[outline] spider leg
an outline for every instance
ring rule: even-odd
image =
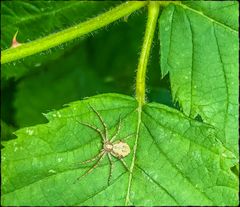
[[[108,132],[107,127],[101,116],[97,110],[95,109],[89,104],[90,107],[95,113],[98,117],[102,124],[104,128],[104,132],[106,139],[108,136]]]
[[[126,140],[132,137],[132,135],[136,134],[135,133],[131,133],[133,134],[127,135],[127,136],[120,139],[121,140]]]
[[[113,162],[111,157],[109,153],[108,154],[107,153],[110,164],[110,173],[108,179],[108,185],[110,185],[111,175],[112,177],[113,166]]]
[[[99,133],[103,140],[104,141],[106,141],[104,134],[100,131],[102,130],[100,130],[94,126],[90,125],[91,124],[81,122],[77,120],[76,120],[78,123],[88,127],[94,130],[98,133]]]
[[[121,125],[121,118],[119,117],[118,127],[117,128],[116,132],[112,138],[111,138],[110,142],[111,142],[116,138],[120,131]]]
[[[111,151],[111,155],[112,155],[120,160],[124,166],[128,171],[130,171],[126,163],[123,159],[122,157],[116,157],[116,155],[114,155]]]
[[[77,180],[73,183],[76,183],[80,178],[84,177],[90,173],[98,166],[100,162],[104,157],[105,153],[102,153],[102,154],[98,160],[95,165],[85,172],[84,174],[77,178]]]
[[[119,158],[122,163],[127,170],[130,171],[125,161],[121,158]]]
[[[92,158],[88,160],[78,163],[80,164],[84,164],[95,161],[97,158],[101,156],[104,152],[105,151],[101,151],[101,152]]]

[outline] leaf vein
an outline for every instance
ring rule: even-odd
[[[169,193],[165,187],[164,187],[154,179],[142,168],[138,165],[136,163],[136,167],[140,169],[149,179],[150,177],[150,180],[154,183],[167,194],[173,199],[176,204],[180,205],[180,203],[178,203],[178,202],[170,192]]]
[[[107,189],[114,184],[125,174],[127,173],[125,172],[121,174],[114,180],[114,181],[110,183],[110,185],[105,186],[105,187],[96,193],[92,195],[86,199],[82,201],[81,202],[80,204],[75,204],[75,205],[79,206],[77,205],[82,205],[82,203],[83,203],[87,201],[88,201],[88,200],[93,198]]]
[[[43,14],[43,13],[39,11],[40,13],[25,17],[20,18],[19,17],[17,21],[13,22],[13,24],[11,24],[11,26],[16,25],[22,24],[26,24],[26,22],[33,21],[39,18],[49,16],[55,15],[56,13],[61,12],[64,10],[68,10],[70,7],[70,9],[75,8],[75,7],[79,2],[75,3],[77,2],[71,2],[71,4],[69,4],[70,2],[68,4],[63,7],[62,5],[62,7],[55,10],[48,11]],[[2,27],[2,29],[4,29],[9,26],[8,24],[4,24]],[[27,5],[26,3],[28,2],[22,2],[25,3]],[[40,9],[38,8],[37,8],[38,10]],[[29,7],[29,2],[28,5]]]
[[[229,26],[222,23],[210,17],[203,13],[192,8],[188,6],[183,4],[181,3],[182,2],[178,3],[178,5],[185,9],[186,9],[199,15],[202,16],[208,20],[208,21],[213,22],[231,31],[236,34],[238,34],[238,31],[234,29]]]
[[[229,102],[229,98],[228,83],[226,75],[226,73],[224,65],[222,58],[220,49],[218,39],[216,33],[214,24],[212,24],[213,29],[213,33],[216,41],[217,49],[219,57],[219,59],[221,63],[223,74],[225,87],[225,90],[227,98],[226,103],[227,101],[224,115],[224,123],[226,124],[228,121],[228,115],[227,117]],[[226,126],[224,126],[225,130],[224,131],[224,138],[226,142]]]
[[[189,24],[189,28],[191,32],[191,38],[192,48],[191,46],[192,53],[191,51],[192,56],[191,59],[192,57],[191,66],[191,81],[190,85],[191,83],[190,94],[190,114],[192,117],[193,113],[192,115],[193,101],[193,81],[194,67],[195,69],[194,64],[194,46],[193,31],[192,27],[191,22],[188,15],[186,13],[184,9],[184,13],[187,19]]]
[[[190,183],[194,189],[197,189],[198,191],[199,192],[206,198],[210,201],[212,202],[212,200],[208,197],[206,193],[201,191],[197,188],[194,185],[190,179],[184,175],[180,169],[176,166],[174,166],[168,156],[165,154],[157,143],[154,136],[152,134],[150,130],[144,122],[143,120],[143,123],[149,134],[153,141],[153,142],[156,146],[160,152],[165,157],[172,167],[176,169],[181,175],[184,179],[188,181],[188,183]]]
[[[165,129],[177,135],[183,139],[188,140],[193,143],[207,150],[208,151],[213,153],[214,154],[219,155],[218,153],[210,149],[205,146],[200,144],[201,143],[198,143],[191,139],[187,137],[184,137],[183,135],[176,131],[168,127],[163,125],[155,119],[150,114],[145,111],[144,112],[145,114],[153,120],[160,126],[164,129]]]

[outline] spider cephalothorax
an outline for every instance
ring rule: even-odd
[[[104,144],[104,150],[107,152],[112,152],[113,150],[113,144],[109,141],[105,141]]]
[[[88,127],[94,130],[100,135],[102,139],[103,145],[102,149],[99,154],[98,154],[94,157],[81,163],[82,164],[83,164],[94,161],[98,159],[95,165],[77,179],[78,181],[81,177],[85,176],[90,173],[93,169],[97,167],[101,160],[107,155],[110,163],[110,172],[108,180],[108,184],[109,184],[112,173],[113,162],[112,161],[111,155],[119,159],[123,164],[128,171],[128,168],[125,162],[122,158],[123,158],[129,155],[131,150],[129,146],[125,141],[121,140],[120,140],[113,142],[119,133],[121,125],[121,119],[119,119],[119,122],[116,133],[109,139],[107,126],[106,125],[103,120],[100,114],[90,105],[91,108],[95,113],[101,122],[104,128],[104,132],[94,126],[87,123],[77,122]],[[132,134],[128,136],[123,139],[126,139],[131,136],[132,136]]]

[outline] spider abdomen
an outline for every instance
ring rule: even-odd
[[[130,152],[130,148],[128,144],[122,141],[117,141],[117,142],[113,144],[112,155],[114,155],[116,157],[121,157],[119,158],[126,157]]]

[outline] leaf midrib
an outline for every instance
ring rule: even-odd
[[[225,138],[224,140],[227,146],[228,143],[227,142],[226,136],[227,132],[226,134],[226,128],[227,130],[226,126],[228,123],[228,112],[229,114],[228,110],[230,101],[229,97],[228,80],[227,81],[225,66],[222,58],[221,51],[219,45],[219,43],[216,33],[215,25],[213,23],[212,28],[213,26],[213,32],[216,42],[219,58],[219,59],[221,63],[224,79],[225,86],[226,92],[225,90],[227,100],[226,101],[227,103],[226,104],[224,116],[224,138]]]
[[[130,170],[129,176],[129,180],[127,189],[127,193],[125,199],[125,205],[130,205],[128,204],[132,201],[130,201],[130,194],[132,182],[133,172],[135,165],[136,156],[138,140],[139,136],[141,120],[142,111],[142,107],[140,104],[137,109],[138,120],[137,121],[136,138],[135,140],[133,154]]]
[[[233,33],[238,34],[238,30],[236,30],[227,25],[224,24],[208,16],[202,12],[201,12],[190,7],[186,5],[185,5],[181,2],[177,2],[173,3],[175,4],[182,7],[182,8],[187,9],[193,12],[198,14],[198,15],[202,16],[207,19],[211,22],[215,22],[214,23],[219,25],[227,29],[228,30],[232,31]]]
[[[59,12],[62,12],[64,10],[68,10],[68,9],[73,7],[79,3],[80,2],[71,2],[70,6],[69,4],[64,5],[64,7],[59,8],[55,10],[47,11],[43,14],[41,13],[34,14],[30,16],[20,18],[20,20],[16,21],[12,24],[11,25],[11,26],[16,25],[25,24],[25,22],[32,21],[36,20],[36,19],[55,14]],[[4,25],[3,24],[2,29],[4,29],[10,25]]]

